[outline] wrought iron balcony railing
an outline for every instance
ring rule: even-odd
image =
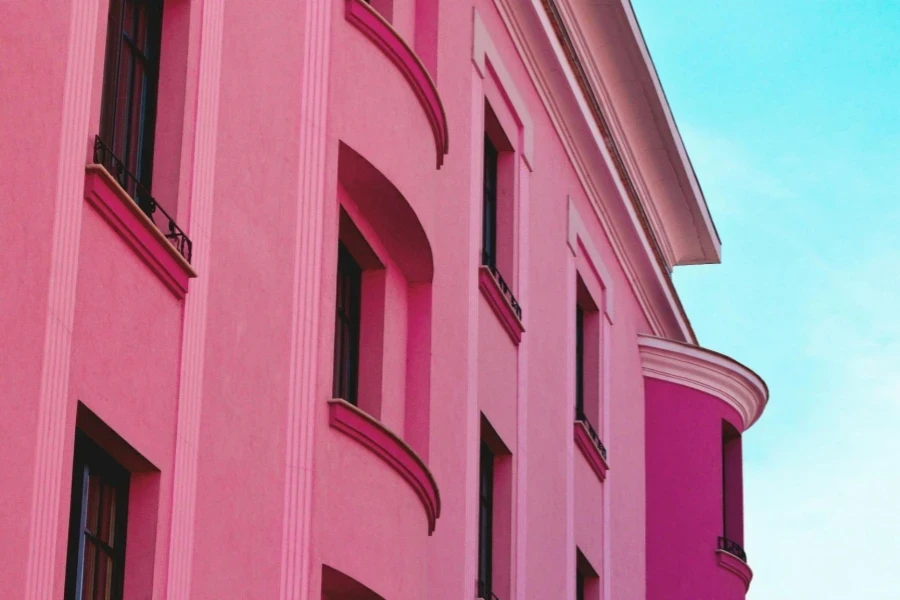
[[[607,451],[599,436],[588,419],[583,410],[576,410],[576,421],[582,422],[585,426],[591,439],[597,448],[604,460],[607,460]]]
[[[192,252],[192,242],[174,220],[153,197],[150,193],[127,168],[124,164],[100,138],[96,135],[94,144],[93,159],[95,163],[103,165],[124,190],[129,194],[134,202],[142,211],[157,227],[187,261],[191,262]],[[167,226],[168,232],[157,223],[156,212],[161,214],[164,222]]]
[[[476,583],[476,598],[480,598],[484,600],[499,600],[495,594],[491,592],[489,588],[485,582],[478,580]]]
[[[491,272],[502,292],[509,302],[518,319],[521,321],[522,317],[522,309],[508,285],[505,281],[491,258],[482,250],[482,265],[488,268]]]
[[[747,557],[745,552],[741,545],[736,542],[725,537],[718,537],[718,549],[726,552],[738,558],[746,563],[747,561]]]

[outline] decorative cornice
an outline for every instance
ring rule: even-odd
[[[84,190],[84,199],[91,204],[104,219],[178,298],[184,298],[188,290],[188,279],[198,276],[194,269],[114,179],[102,165],[90,164],[86,166]]]
[[[436,87],[428,71],[415,52],[392,26],[373,8],[364,0],[346,0],[345,18],[376,44],[406,78],[425,112],[435,139],[438,169],[443,165],[444,156],[449,152],[449,134],[445,111]]]
[[[692,341],[696,338],[673,284],[664,260],[660,260],[661,252],[651,244],[646,221],[641,218],[629,197],[624,181],[612,164],[614,160],[607,144],[608,131],[605,135],[595,117],[541,0],[514,2],[510,0],[493,0],[495,5],[530,77],[547,111],[616,257],[620,264],[642,310],[655,334]],[[601,164],[611,171],[612,184],[623,200],[617,204],[604,197],[603,181],[607,174],[597,172]],[[641,251],[623,227],[632,227]],[[660,298],[666,302],[661,306]]]
[[[692,345],[640,334],[639,344],[644,376],[683,385],[715,396],[733,408],[740,414],[744,430],[748,429],[761,415],[768,401],[768,390],[764,381],[754,372],[740,363],[724,355]]]
[[[412,448],[379,421],[358,408],[339,398],[329,399],[329,421],[331,426],[354,439],[371,451],[399,474],[410,486],[421,501],[428,520],[428,535],[433,533],[437,519],[440,515],[440,497],[436,482],[426,465]]]
[[[512,340],[514,344],[518,346],[522,338],[522,334],[525,330],[523,325],[516,315],[508,299],[501,289],[497,281],[488,267],[482,266],[479,270],[479,287],[482,294]]]
[[[744,583],[745,587],[745,591],[748,590],[753,576],[752,570],[746,563],[730,553],[724,550],[716,550],[718,564],[723,568],[731,572],[740,578]]]
[[[576,447],[579,449],[593,471],[601,482],[605,481],[609,467],[599,450],[592,440],[585,424],[581,421],[574,421],[574,439]]]

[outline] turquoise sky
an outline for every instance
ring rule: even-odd
[[[900,0],[632,0],[641,26],[723,241],[723,265],[676,268],[675,281],[702,344],[733,356],[759,372],[770,384],[771,402],[761,421],[744,436],[746,548],[755,576],[749,597],[753,600],[898,600],[900,592],[900,224]]]

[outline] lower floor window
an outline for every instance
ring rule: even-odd
[[[127,510],[130,473],[80,431],[76,433],[74,459],[65,598],[69,600],[121,600],[123,596]]]

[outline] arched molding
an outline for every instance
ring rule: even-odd
[[[740,363],[724,355],[693,345],[641,334],[638,340],[644,376],[683,385],[715,396],[736,410],[741,417],[744,432],[761,416],[768,400],[768,389],[764,381],[754,372]]]
[[[434,264],[431,246],[424,228],[414,210],[402,193],[375,166],[342,141],[339,148],[338,179],[350,195],[362,214],[377,234],[391,258],[398,266],[408,283],[427,283],[433,280]]]
[[[425,112],[435,139],[437,158],[437,168],[442,167],[444,156],[449,152],[449,135],[446,115],[438,91],[428,70],[414,51],[386,19],[364,0],[346,0],[345,18],[371,40],[395,65],[407,80]]]
[[[412,489],[420,500],[426,513],[429,536],[434,532],[436,521],[440,514],[440,496],[437,485],[432,474],[418,454],[398,436],[379,421],[358,408],[339,398],[329,400],[329,421],[331,426],[352,438],[368,449],[401,476]]]

